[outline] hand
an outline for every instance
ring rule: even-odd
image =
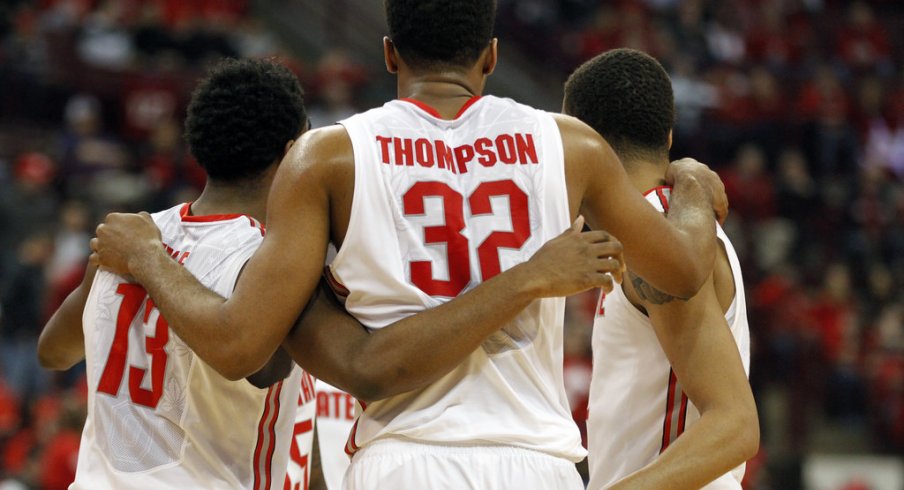
[[[684,158],[673,162],[669,166],[666,176],[666,180],[668,184],[672,184],[680,177],[686,175],[691,176],[703,185],[705,189],[709,190],[711,194],[713,210],[720,224],[724,224],[725,219],[727,218],[729,205],[724,185],[718,175],[706,165],[691,158]]]
[[[92,239],[90,244],[92,253],[89,259],[91,263],[116,274],[125,275],[132,273],[129,266],[129,260],[162,250],[160,233],[149,214],[143,212],[138,214],[130,214],[114,213],[108,214],[104,222],[97,227],[96,232],[97,237]]]
[[[625,268],[622,244],[605,231],[582,232],[585,220],[582,216],[577,218],[570,228],[545,244],[526,262],[518,266],[528,276],[527,283],[536,286],[537,297],[560,297],[576,294],[597,287],[609,293],[613,287],[613,281],[621,283]]]

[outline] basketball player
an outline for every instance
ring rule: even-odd
[[[41,333],[38,353],[45,367],[64,370],[86,357],[89,386],[89,411],[81,442],[74,489],[207,488],[283,489],[302,372],[281,349],[263,370],[247,378],[230,381],[214,368],[202,354],[190,350],[172,329],[143,288],[109,272],[96,272],[91,266],[81,285],[69,296]],[[262,219],[268,191],[280,161],[307,124],[302,91],[295,76],[281,65],[264,61],[225,61],[216,66],[194,92],[186,120],[186,138],[196,159],[209,175],[203,194],[196,200],[152,215],[153,224],[161,230],[164,251],[169,259],[221,295],[229,296],[242,268],[263,239]]]
[[[503,99],[479,96],[498,59],[492,32],[496,4],[491,0],[387,0],[390,37],[384,40],[387,68],[398,76],[400,99],[331,127],[309,132],[281,164],[268,205],[268,234],[228,300],[218,295],[160,255],[158,232],[144,216],[113,214],[98,229],[94,260],[113,270],[131,274],[146,287],[184,340],[206,345],[211,354],[232,362],[235,375],[258,369],[279,346],[316,288],[330,239],[340,248],[328,271],[333,288],[346,296],[345,308],[372,331],[365,341],[346,342],[323,324],[316,335],[293,336],[292,345],[321,354],[295,357],[317,377],[351,392],[372,390],[370,401],[387,392],[411,390],[367,405],[346,448],[356,453],[343,484],[349,488],[583,488],[572,463],[585,457],[577,429],[571,420],[562,383],[562,299],[546,299],[609,283],[606,270],[617,270],[618,261],[608,258],[601,235],[587,234],[587,248],[600,247],[598,264],[578,287],[564,288],[542,276],[522,281],[524,262],[583,213],[593,228],[605,228],[625,244],[625,258],[636,272],[667,293],[687,298],[696,293],[710,273],[716,250],[713,208],[725,214],[724,194],[716,176],[701,164],[685,160],[669,167],[674,189],[671,215],[664,219],[635,192],[612,150],[598,134],[576,119],[546,113]],[[420,311],[436,328],[412,328],[403,320]],[[370,372],[378,387],[358,386],[349,372]],[[389,342],[383,328],[391,323],[404,341]],[[445,303],[460,294],[458,307],[452,314]],[[359,352],[383,354],[343,357],[334,354]],[[475,286],[483,281],[499,286],[492,290]],[[649,229],[662,230],[656,240],[649,240]],[[573,256],[561,256],[563,267]]]
[[[686,301],[660,291],[629,269],[627,280],[602,297],[593,328],[593,374],[590,393],[588,431],[590,482],[591,489],[610,488],[740,489],[746,460],[757,452],[759,433],[756,408],[746,375],[749,371],[749,337],[743,280],[737,255],[721,227],[717,229],[719,248],[712,276],[696,296]],[[665,186],[672,126],[675,116],[672,89],[668,75],[655,59],[638,51],[620,48],[598,56],[577,69],[566,84],[564,110],[597,130],[612,146],[620,158],[632,182],[658,212],[669,213],[671,188]]]

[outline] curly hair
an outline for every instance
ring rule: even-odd
[[[474,63],[492,40],[496,11],[496,0],[385,0],[384,4],[389,30],[389,36],[406,63],[414,69],[431,69],[447,67],[466,67]]]
[[[668,74],[657,60],[642,52],[630,49],[615,49],[597,56],[583,64],[570,76],[565,85],[565,98],[562,111],[585,122],[606,139],[618,154],[641,152],[669,153],[669,134],[674,124],[675,116],[673,89]]]
[[[195,157],[211,179],[221,181],[234,181],[257,177],[283,154],[285,144],[298,136],[307,124],[302,88],[294,74],[275,61],[226,59],[219,62],[199,84],[192,95],[185,124],[185,137]]]

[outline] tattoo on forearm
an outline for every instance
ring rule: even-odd
[[[669,295],[653,287],[643,279],[632,272],[628,272],[633,286],[638,295],[641,299],[650,303],[651,304],[660,305],[665,304],[677,299],[682,299],[677,297]]]

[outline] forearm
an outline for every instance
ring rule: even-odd
[[[580,219],[559,236],[547,242],[528,260],[482,283],[472,290],[437,307],[422,311],[370,333],[331,298],[332,294],[323,283],[299,319],[284,345],[298,364],[315,376],[365,401],[379,399],[420,388],[442,377],[467,358],[487,337],[512,320],[536,298],[568,296],[596,287],[612,290],[612,275],[620,277],[623,265],[621,244],[603,232],[579,233],[584,221]]]
[[[371,333],[371,339],[359,343],[352,357],[359,373],[375,373],[374,380],[365,400],[379,399],[420,388],[442,377],[460,364],[492,334],[511,321],[538,296],[525,267],[518,266],[505,273],[497,276],[455,299],[455,304],[447,303],[401,320],[388,328],[379,329]]]
[[[67,370],[85,358],[84,336],[82,318],[87,300],[97,269],[93,266],[89,266],[79,286],[69,294],[44,327],[39,338],[37,352],[39,363],[45,368],[55,370]]]
[[[725,408],[711,410],[702,414],[700,419],[696,422],[664,452],[652,463],[615,484],[610,488],[619,490],[636,489],[655,489],[684,490],[699,489],[754,456],[758,447],[759,431],[755,414],[751,417],[742,411]]]
[[[258,358],[248,353],[249,347],[253,346],[249,328],[243,328],[235,323],[226,310],[224,298],[206,287],[186,269],[169,256],[160,247],[159,252],[144,254],[129,260],[129,269],[134,278],[143,286],[174,332],[201,358],[228,379],[240,379],[257,371],[264,365],[272,352]]]
[[[674,286],[674,290],[683,294],[673,294],[683,298],[689,298],[697,293],[711,273],[716,254],[717,247],[715,219],[713,214],[711,192],[692,176],[685,175],[677,177],[671,194],[667,218],[676,233],[675,247],[672,252],[673,262],[676,271],[680,271],[680,275],[663,275],[663,277],[677,277],[683,280]]]

